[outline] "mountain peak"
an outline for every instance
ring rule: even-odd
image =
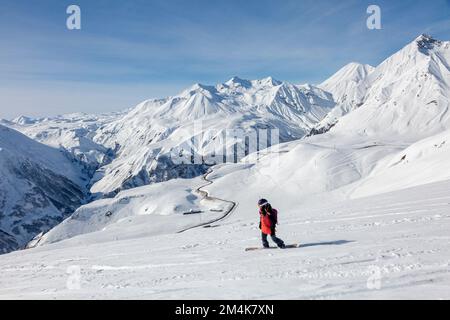
[[[352,68],[356,69],[361,68],[373,68],[372,66],[353,61],[353,62],[348,63],[344,68]]]
[[[350,62],[344,66],[329,78],[319,85],[319,87],[328,91],[335,95],[339,96],[347,94],[349,89],[347,85],[350,83],[357,84],[364,80],[375,68],[369,65],[359,63],[355,62]]]
[[[238,77],[239,76],[235,76],[225,83],[226,85],[231,87],[240,86],[247,88],[251,87],[251,82],[248,80],[243,79]]]
[[[418,42],[421,41],[436,41],[436,39],[435,39],[430,35],[424,33],[420,35],[414,40]]]
[[[273,77],[270,76],[259,80],[257,80],[259,84],[273,86],[277,86],[282,84],[282,82],[273,78]]]
[[[22,125],[35,124],[37,120],[33,118],[25,116],[22,115],[12,120],[12,122]]]
[[[415,43],[416,43],[419,50],[420,51],[425,53],[427,51],[433,49],[435,45],[438,45],[442,42],[440,41],[435,39],[431,36],[426,34],[421,34],[420,36],[415,39]]]
[[[191,90],[210,90],[211,88],[212,87],[199,83],[195,83],[191,88]]]
[[[183,96],[190,96],[197,93],[208,94],[212,94],[216,92],[216,88],[215,87],[202,84],[198,83],[196,83],[189,88],[185,90],[180,94]]]

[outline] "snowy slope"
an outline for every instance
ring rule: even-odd
[[[412,144],[407,148],[384,159],[378,165],[377,169],[372,172],[366,181],[358,186],[358,189],[353,193],[352,197],[358,197],[380,193],[444,180],[450,179],[450,130],[448,130]]]
[[[278,129],[280,142],[294,140],[302,137],[335,106],[330,94],[311,86],[299,86],[280,82],[271,78],[249,81],[235,77],[229,81],[214,87],[197,84],[177,96],[164,99],[144,101],[124,117],[107,125],[98,132],[94,141],[109,148],[116,150],[117,155],[113,161],[99,170],[93,180],[92,193],[114,194],[121,190],[180,177],[189,179],[206,171],[206,167],[201,161],[191,164],[191,141],[195,138],[198,143],[194,149],[194,157],[207,159],[213,156],[222,157],[224,153],[228,155],[235,154],[234,145],[238,142],[238,154],[245,154],[242,138],[235,141],[231,139],[226,140],[227,130],[239,129],[245,134],[255,133],[259,129]],[[183,159],[175,161],[172,157],[178,155]],[[216,161],[204,161],[211,164]]]
[[[213,199],[204,199],[195,186],[199,186],[203,183],[201,177],[192,180],[178,179],[123,191],[113,199],[102,199],[80,207],[73,215],[51,230],[41,238],[38,245],[44,245],[80,235],[88,235],[82,242],[87,243],[91,241],[101,242],[127,238],[137,238],[162,234],[172,234],[193,226],[222,217],[229,208],[229,203]],[[96,233],[91,236],[88,234]]]
[[[252,211],[255,202],[260,198],[277,199],[293,199],[287,202],[281,200],[278,206],[283,210],[291,210],[291,206],[301,207],[307,204],[314,204],[318,202],[330,202],[363,197],[418,186],[424,184],[450,179],[449,150],[450,131],[446,131],[411,144],[406,141],[393,142],[378,140],[354,140],[326,135],[321,135],[300,141],[291,142],[274,147],[258,155],[254,154],[249,157],[254,158],[249,164],[225,167],[215,170],[216,182],[209,187],[212,193],[220,194],[226,199],[232,199],[238,203],[245,216]],[[245,193],[236,192],[236,190],[245,190]]]
[[[328,92],[332,93],[333,98],[337,105],[317,126],[319,128],[326,128],[335,123],[336,123],[337,119],[361,106],[366,94],[367,88],[364,81],[367,77],[375,68],[371,66],[352,62],[342,68],[328,79],[318,86]]]
[[[0,298],[5,299],[81,299],[299,299],[449,299],[450,240],[448,234],[450,223],[449,209],[450,197],[448,193],[450,182],[446,181],[397,192],[333,204],[319,203],[314,207],[292,205],[289,210],[281,212],[278,233],[287,243],[299,242],[302,246],[297,249],[244,252],[244,247],[257,246],[260,242],[255,207],[252,217],[241,218],[238,213],[213,228],[200,228],[179,234],[170,234],[121,240],[127,229],[116,230],[119,240],[96,243],[95,236],[101,237],[103,233],[91,234],[88,244],[83,242],[83,237],[33,249],[0,256]],[[78,269],[80,276],[79,289],[74,285]]]
[[[88,181],[87,177],[82,173],[82,169],[70,155],[62,151],[43,145],[28,138],[18,132],[0,125],[0,252],[6,252],[23,246],[37,234],[48,230],[60,222],[77,208],[84,201]]]
[[[360,84],[375,68],[371,66],[352,62],[345,66],[325,81],[319,85],[320,88],[328,92],[332,93],[334,99],[337,104],[341,104],[348,103],[352,106],[356,106],[363,99],[365,94],[364,89]]]
[[[363,174],[368,175],[371,170],[370,164],[388,155],[402,149],[395,147],[366,148],[346,146],[335,148],[325,145],[304,143],[295,141],[274,147],[262,152],[259,156],[251,155],[240,164],[231,164],[214,167],[210,176],[215,183],[207,187],[213,194],[219,194],[225,198],[239,203],[240,217],[254,216],[254,203],[260,198],[281,199],[285,198],[293,200],[280,203],[280,210],[287,210],[293,205],[300,205],[307,201],[314,202],[311,197],[321,194],[331,198],[330,192],[349,185],[362,179]],[[118,219],[122,219],[124,215],[134,221],[133,216],[139,216],[142,211],[140,207],[136,208],[136,201],[142,206],[149,206],[148,214],[164,215],[167,199],[177,199],[189,191],[195,196],[191,189],[186,187],[185,183],[193,184],[190,179],[185,182],[181,179],[124,191],[112,199],[105,199],[96,201],[81,207],[75,212],[74,217],[67,220],[50,231],[39,244],[41,245],[69,238],[85,233],[100,231],[105,227],[115,225],[114,229],[119,229]],[[140,194],[139,200],[133,200],[129,203],[121,203],[123,197],[130,198],[129,194]],[[180,220],[172,223],[172,227],[164,227],[172,231],[179,230]],[[198,205],[191,203],[191,209],[198,210]],[[107,212],[111,212],[113,219],[104,216]],[[78,219],[78,211],[81,216],[90,218]],[[336,199],[342,198],[343,194],[337,194]],[[149,223],[156,220],[150,215]],[[176,215],[177,211],[172,209],[171,214]],[[189,210],[184,206],[182,210]],[[179,203],[184,203],[180,198]],[[364,174],[362,167],[366,170]]]
[[[231,200],[239,204],[238,212],[241,218],[253,217],[254,205],[260,198],[278,199],[280,211],[288,211],[311,203],[340,201],[413,187],[418,185],[450,179],[449,152],[450,130],[440,134],[411,145],[406,143],[389,144],[378,141],[344,141],[322,136],[318,136],[302,141],[295,141],[279,145],[244,158],[240,164],[231,164],[214,167],[210,176],[215,182],[206,188],[213,194],[219,194],[221,198]],[[191,189],[185,187],[183,180],[175,180],[170,183],[163,183],[123,192],[113,199],[104,199],[81,207],[78,211],[91,218],[94,222],[87,220],[69,219],[50,232],[40,244],[63,240],[87,232],[101,231],[106,225],[114,225],[118,219],[104,218],[105,212],[110,212],[120,218],[124,213],[128,216],[139,216],[142,210],[133,203],[117,205],[126,194],[137,192],[145,199],[138,201],[139,205],[151,204],[148,213],[160,215],[168,211],[160,208],[166,206],[166,195],[175,199]],[[169,229],[173,232],[180,229],[180,220],[175,220]],[[197,210],[197,205],[191,203],[191,209]],[[118,229],[123,225],[117,224],[114,228]],[[177,210],[171,209],[172,214],[176,214]],[[283,202],[279,199],[290,199]]]

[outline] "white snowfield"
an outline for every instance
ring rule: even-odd
[[[120,240],[126,228],[117,230],[118,241],[94,241],[102,238],[102,232],[89,236],[84,236],[22,252],[16,252],[0,257],[0,299],[109,299],[364,299],[389,298],[450,299],[450,237],[448,231],[450,227],[450,180],[386,194],[319,207],[295,206],[281,212],[278,233],[287,243],[300,243],[302,247],[294,249],[244,252],[245,247],[260,245],[256,208],[247,214],[253,218],[241,218],[239,210],[227,220],[206,228],[193,229],[184,233],[149,236]]]
[[[35,248],[0,256],[0,298],[77,299],[393,299],[450,299],[450,116],[448,112],[450,89],[450,43],[421,36],[375,68],[351,63],[317,88],[280,83],[271,78],[249,81],[236,78],[215,87],[197,85],[175,97],[145,102],[124,115],[108,117],[99,128],[82,134],[91,141],[115,152],[116,157],[99,169],[94,177],[92,190],[102,192],[121,190],[114,198],[98,200],[80,207],[68,218],[34,242]],[[206,176],[187,179],[176,179],[134,188],[152,177],[143,175],[142,171],[155,169],[154,158],[177,147],[186,148],[186,138],[182,126],[167,126],[175,119],[186,119],[188,123],[200,118],[217,131],[233,127],[246,129],[279,121],[286,136],[301,134],[314,127],[323,134],[296,139],[286,139],[280,144],[244,157],[239,163],[214,166]],[[301,244],[297,249],[244,251],[248,247],[261,246],[256,202],[266,197],[279,212],[278,235],[288,244]],[[221,141],[210,142],[216,137],[206,135],[203,142],[207,148]],[[26,124],[33,120],[23,118],[13,122]],[[169,172],[162,166],[163,177],[168,178]]]

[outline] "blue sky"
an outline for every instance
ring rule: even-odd
[[[213,84],[223,82],[236,75],[242,78],[254,79],[268,76],[295,83],[320,83],[345,64],[354,61],[376,65],[422,33],[428,33],[442,40],[450,40],[450,0],[398,0],[394,1],[330,0],[229,0],[225,1],[211,0],[94,0],[42,0],[38,1],[12,0],[0,0],[0,118],[10,118],[20,115],[43,116],[74,112],[105,112],[128,108],[147,98],[171,95],[194,83]],[[82,13],[82,30],[71,31],[66,28],[66,8],[71,4],[80,5]],[[371,4],[380,5],[382,12],[382,30],[368,30],[366,26],[367,8]]]

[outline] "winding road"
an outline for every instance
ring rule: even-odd
[[[213,181],[208,179],[208,176],[214,172],[211,167],[203,176],[202,178],[206,183],[196,189],[195,192],[202,196],[206,200],[224,202],[229,204],[230,206],[222,216],[213,220],[199,224],[194,226],[188,227],[177,232],[178,233],[182,233],[189,230],[201,227],[205,227],[209,226],[213,223],[220,221],[231,215],[231,213],[235,210],[237,206],[236,202],[215,197],[211,196],[208,191],[202,189],[214,183]]]

